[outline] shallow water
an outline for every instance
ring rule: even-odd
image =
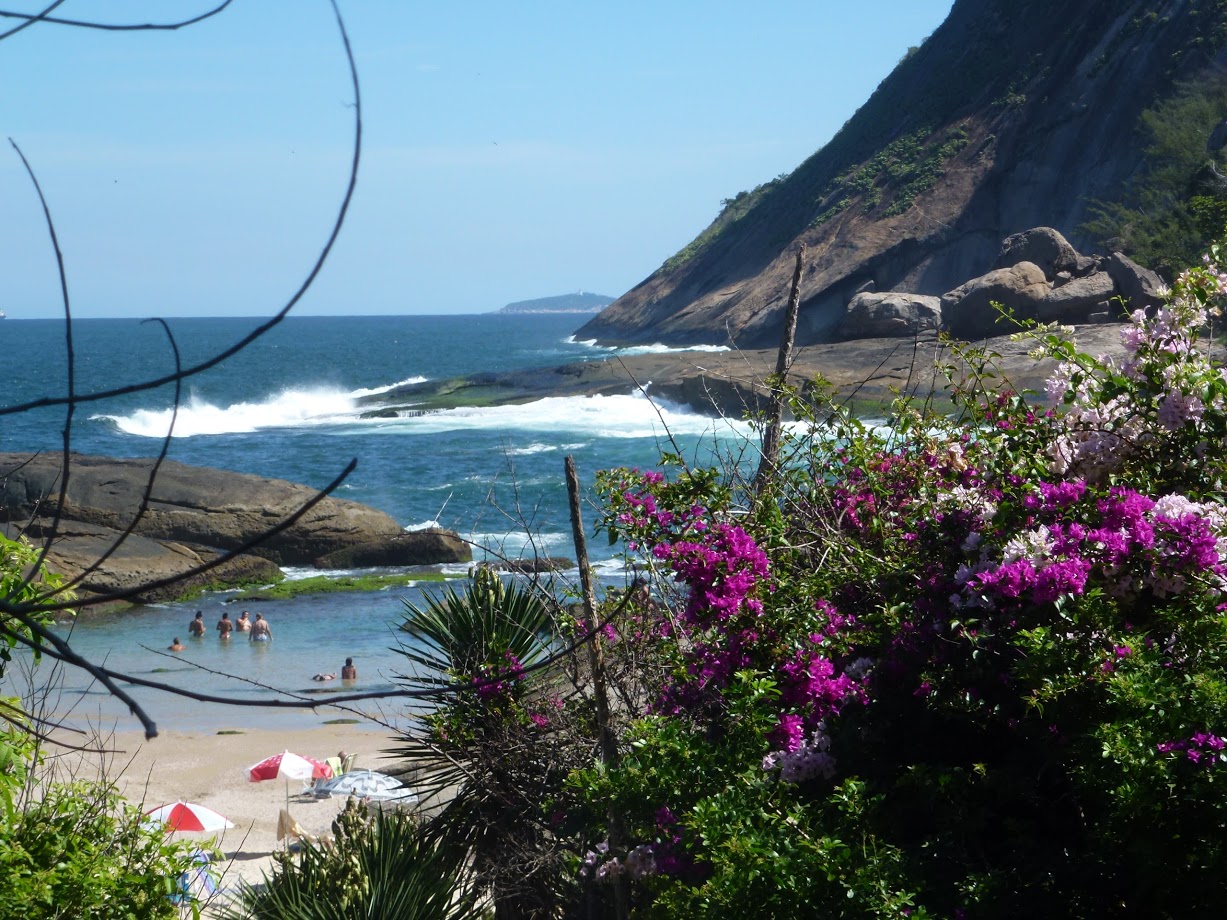
[[[407,587],[370,593],[332,594],[261,604],[250,613],[263,612],[275,636],[270,643],[254,643],[237,631],[229,641],[220,640],[214,627],[224,610],[235,620],[242,610],[225,602],[226,595],[209,596],[190,603],[137,608],[121,613],[89,613],[56,629],[80,655],[136,677],[226,699],[265,702],[289,694],[313,700],[353,692],[366,693],[393,689],[409,665],[396,650],[408,637],[397,628],[403,613],[402,599],[421,601],[420,588]],[[275,709],[202,702],[145,687],[121,684],[163,727],[213,730],[252,727],[303,727],[333,719],[358,717],[359,712],[379,714],[381,704],[365,703],[348,712],[329,707],[318,709]],[[73,702],[75,717],[117,723],[119,728],[136,728],[139,724],[103,686],[89,683],[85,674],[75,669],[66,673],[61,711]],[[316,673],[339,673],[346,657],[352,657],[360,675],[356,681],[312,681]],[[187,626],[196,610],[203,610],[208,629],[203,638],[188,637]],[[166,649],[177,636],[186,649],[175,654]],[[399,702],[384,710],[386,714],[404,711],[407,705]]]

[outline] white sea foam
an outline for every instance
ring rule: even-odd
[[[624,561],[618,558],[610,558],[592,563],[592,568],[599,578],[614,578],[628,573],[630,570]]]
[[[386,393],[398,387],[425,382],[429,379],[423,376],[413,376],[397,382],[384,386],[366,389],[360,388],[353,391],[349,394],[351,397],[356,398]]]
[[[380,420],[381,424],[372,430],[382,434],[430,434],[449,431],[517,431],[555,435],[577,435],[589,438],[630,439],[662,437],[667,432],[683,436],[746,436],[752,432],[747,423],[726,419],[714,419],[685,408],[636,394],[586,397],[550,397],[522,405],[460,408],[429,413],[418,417],[395,420]],[[530,454],[540,442],[535,439],[527,445],[513,448]]]
[[[433,519],[403,526],[403,529],[407,532],[415,532],[442,527],[438,520]]]
[[[706,345],[668,346],[662,343],[631,346],[604,346],[597,344],[597,339],[578,340],[572,335],[565,340],[567,344],[580,345],[602,353],[614,354],[626,356],[649,354],[659,354],[697,352],[706,352],[711,353],[726,352],[731,350],[729,346],[715,345]]]
[[[174,437],[185,437],[247,433],[265,429],[284,428],[322,427],[353,422],[359,411],[357,400],[363,396],[385,392],[399,385],[424,381],[425,377],[413,377],[382,387],[349,391],[325,387],[290,388],[269,396],[261,402],[242,402],[223,407],[194,396],[182,403],[174,420]],[[173,413],[170,408],[158,409],[139,409],[127,415],[97,415],[92,418],[108,420],[125,433],[144,437],[163,438],[170,427]]]
[[[710,418],[683,407],[636,395],[549,397],[528,404],[491,407],[464,407],[405,418],[360,419],[361,410],[352,391],[301,388],[285,390],[260,402],[238,403],[223,408],[193,396],[180,406],[172,432],[176,438],[247,433],[268,429],[311,428],[343,436],[359,433],[406,435],[461,431],[488,432],[520,431],[541,436],[524,445],[509,445],[511,455],[578,449],[583,443],[555,446],[548,441],[559,434],[582,438],[636,439],[660,437],[668,432],[682,436],[746,436],[751,428],[741,421]],[[154,438],[165,437],[173,414],[168,409],[139,409],[127,415],[98,415],[129,435]]]
[[[353,412],[354,401],[347,394],[329,390],[286,390],[260,403],[240,403],[221,407],[194,397],[181,405],[176,417],[170,409],[139,409],[126,416],[103,415],[93,417],[111,420],[121,431],[132,435],[157,438],[165,437],[174,418],[173,436],[178,437],[246,433],[269,428],[316,426],[340,421]]]

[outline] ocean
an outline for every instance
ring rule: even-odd
[[[400,419],[360,419],[357,399],[406,382],[597,359],[614,351],[574,340],[583,315],[459,315],[455,316],[291,317],[240,353],[185,382],[170,449],[171,459],[324,487],[354,458],[358,467],[334,495],[377,507],[409,529],[434,524],[450,528],[497,556],[548,555],[574,558],[563,470],[564,457],[572,454],[589,495],[597,470],[623,466],[654,467],[670,435],[690,461],[701,465],[750,434],[747,428],[636,395],[586,398],[547,398],[522,406],[459,409]],[[238,615],[227,594],[103,615],[88,614],[58,628],[80,653],[122,671],[232,698],[269,699],[277,690],[313,694],[342,688],[310,681],[316,672],[338,672],[345,657],[354,657],[359,669],[358,692],[392,688],[405,668],[396,627],[405,601],[421,603],[423,587],[407,580],[404,588],[361,594],[332,594],[261,605],[276,637],[268,647],[219,643],[212,628],[224,609]],[[96,318],[73,322],[75,391],[83,396],[171,373],[176,365],[168,337],[159,323]],[[170,422],[175,394],[170,386],[77,405],[68,428],[73,451],[126,458],[156,455]],[[66,337],[62,320],[0,320],[0,339],[6,356],[2,405],[11,406],[65,395],[68,377]],[[159,722],[181,728],[308,724],[339,716],[337,710],[263,710],[191,702],[170,694],[139,688],[133,691]],[[192,318],[167,320],[184,367],[200,362],[240,339],[259,324],[259,319]],[[0,451],[60,450],[68,415],[60,405],[0,417]],[[108,693],[68,671],[58,708],[125,729],[137,724]],[[589,550],[606,580],[621,578],[621,567],[605,539],[593,539]],[[210,629],[204,639],[189,640],[185,629],[195,610],[203,610]],[[163,652],[175,635],[189,647],[173,657]],[[597,510],[588,504],[585,517],[590,535]],[[47,682],[47,663],[36,670],[35,682]],[[620,352],[668,351],[662,345]],[[290,578],[319,573],[290,570]],[[6,683],[21,679],[15,667]]]

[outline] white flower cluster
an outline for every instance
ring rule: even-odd
[[[829,779],[835,774],[836,761],[828,752],[830,745],[830,737],[820,728],[815,731],[810,739],[802,741],[796,750],[790,752],[782,750],[769,753],[762,761],[762,770],[769,772],[779,770],[780,781],[796,784],[817,776]]]
[[[949,489],[942,497],[943,504],[952,504],[960,510],[973,514],[981,524],[986,524],[994,518],[998,510],[997,504],[987,497],[978,489],[959,485]]]
[[[1111,360],[1100,359],[1105,375],[1066,361],[1059,364],[1044,386],[1049,402],[1055,406],[1068,401],[1071,409],[1062,418],[1064,430],[1049,447],[1050,470],[1057,475],[1081,475],[1089,481],[1101,481],[1140,449],[1189,426],[1200,428],[1205,412],[1222,410],[1217,399],[1208,406],[1203,396],[1208,380],[1218,373],[1196,343],[1209,314],[1196,293],[1186,293],[1185,288],[1197,289],[1184,277],[1178,294],[1151,314],[1143,310],[1133,311],[1120,336],[1128,357],[1119,367]],[[1109,398],[1104,386],[1116,374],[1138,383],[1141,394],[1120,394]]]
[[[1144,417],[1136,412],[1130,400],[1121,395],[1101,404],[1081,392],[1075,397],[1075,405],[1064,419],[1066,432],[1056,437],[1049,448],[1050,468],[1054,474],[1064,476],[1075,473],[1092,482],[1100,480],[1118,467],[1148,436]]]
[[[657,871],[652,845],[644,844],[635,847],[622,859],[615,856],[601,859],[608,855],[608,843],[599,844],[596,851],[589,851],[580,871],[581,877],[587,877],[595,865],[595,880],[606,882],[624,876],[637,880],[653,874]]]
[[[1025,559],[1038,566],[1051,555],[1054,541],[1048,528],[1044,524],[1034,529],[1015,535],[1004,546],[1002,556],[1002,565]]]

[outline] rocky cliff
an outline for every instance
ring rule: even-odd
[[[833,140],[789,175],[731,198],[716,221],[662,267],[579,330],[578,336],[613,345],[661,341],[672,344],[727,343],[730,335],[741,348],[773,347],[778,340],[797,243],[807,244],[798,344],[811,344],[838,339],[848,303],[857,292],[890,291],[941,297],[994,262],[1001,239],[1034,226],[1055,227],[1083,251],[1097,248],[1082,228],[1098,202],[1116,201],[1143,164],[1142,112],[1174,94],[1182,81],[1204,79],[1221,65],[1227,34],[1227,4],[1214,0],[956,0],[947,20],[887,78]]]

